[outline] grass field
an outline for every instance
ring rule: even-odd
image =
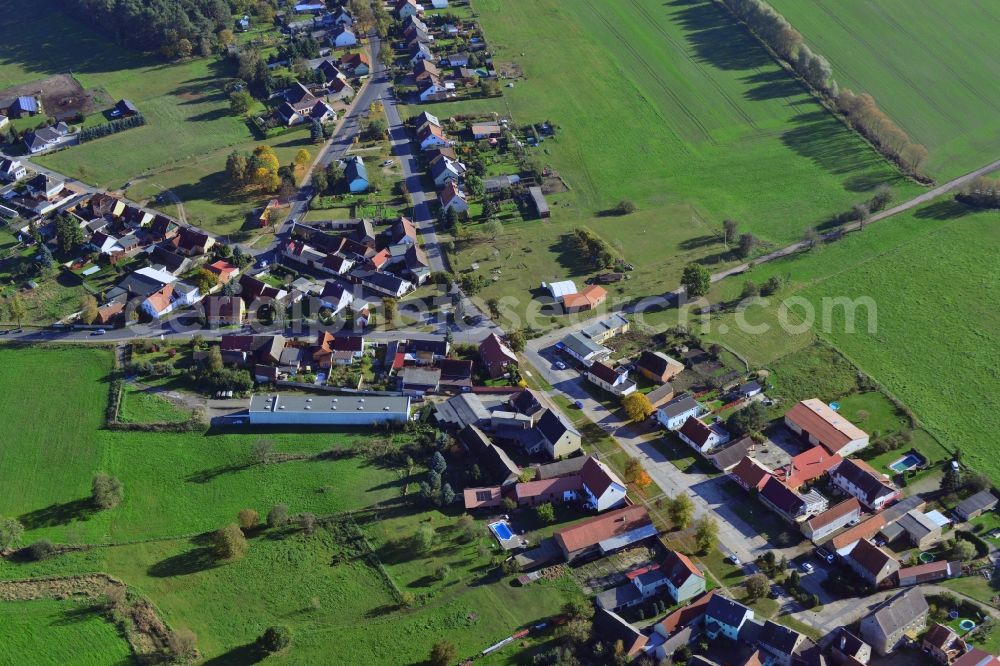
[[[459,545],[449,531],[459,514],[425,511],[402,503],[361,524],[396,586],[420,597],[414,609],[400,609],[388,584],[362,555],[348,553],[338,532],[321,528],[309,536],[296,531],[264,531],[252,537],[249,554],[242,561],[221,565],[212,557],[204,534],[234,520],[239,509],[253,507],[263,515],[276,503],[286,503],[292,513],[307,511],[323,516],[397,499],[406,481],[400,471],[360,456],[248,465],[252,443],[266,437],[280,453],[318,453],[372,436],[368,433],[266,434],[186,433],[180,434],[111,432],[100,429],[107,398],[111,351],[102,348],[18,349],[0,347],[0,396],[6,407],[0,415],[0,427],[12,434],[0,452],[4,492],[0,500],[0,516],[17,516],[26,526],[25,544],[45,537],[57,543],[112,544],[35,563],[0,562],[0,579],[104,571],[125,581],[154,603],[170,626],[195,630],[199,648],[210,664],[250,664],[255,656],[251,644],[269,624],[288,624],[294,633],[294,647],[274,663],[410,663],[423,660],[434,642],[448,636],[463,654],[473,654],[520,628],[556,613],[564,601],[581,593],[568,579],[520,589],[496,574],[475,544]],[[426,557],[391,556],[392,543],[426,521],[442,531],[439,548]],[[125,500],[114,510],[95,512],[88,503],[92,475],[99,469],[119,477],[125,486]],[[47,641],[25,646],[55,663],[60,648]],[[427,584],[424,579],[445,561],[453,568],[449,580]],[[495,664],[517,659],[518,650],[512,648],[490,660]],[[59,401],[40,397],[59,394]]]
[[[189,412],[176,406],[168,400],[163,397],[137,389],[132,385],[126,385],[123,393],[119,416],[120,421],[128,423],[145,423],[180,422],[188,420],[191,416]]]
[[[1000,464],[992,454],[985,434],[1000,426],[996,391],[1000,322],[996,304],[1000,299],[995,268],[1000,262],[1000,213],[974,211],[941,199],[909,213],[872,226],[837,243],[753,269],[746,277],[760,283],[775,275],[784,277],[788,285],[765,307],[754,307],[752,323],[763,321],[773,324],[766,333],[752,334],[740,331],[734,314],[713,315],[706,337],[730,345],[754,364],[771,368],[779,378],[784,358],[798,358],[800,367],[808,367],[810,354],[801,352],[818,336],[838,349],[853,363],[887,387],[948,447],[960,447],[972,466],[1000,481]],[[871,298],[876,315],[874,330],[869,331],[870,312],[859,307],[852,333],[847,325],[845,308],[832,307],[830,317],[823,318],[824,298]],[[712,301],[725,302],[738,297],[743,281],[738,278],[715,285]],[[789,302],[787,322],[803,330],[789,332],[777,325],[781,300]],[[790,374],[830,379],[829,363],[818,361],[813,371]],[[808,326],[805,307],[815,313],[815,322]]]
[[[174,64],[126,49],[57,11],[38,13],[29,0],[2,0],[1,4],[0,35],[8,46],[0,60],[0,87],[22,83],[54,74],[71,72],[85,88],[104,88],[113,99],[127,98],[134,102],[146,118],[148,124],[38,159],[40,164],[100,187],[117,190],[130,180],[135,184],[127,193],[139,201],[169,189],[183,204],[191,222],[220,233],[231,233],[242,228],[245,213],[260,203],[257,197],[228,196],[220,178],[228,154],[232,149],[251,150],[257,143],[245,122],[230,113],[223,85],[231,74],[225,61],[212,56]],[[282,163],[289,163],[296,149],[308,143],[308,130],[272,139]]]
[[[132,663],[130,648],[116,628],[85,603],[74,601],[35,600],[37,601],[0,602],[0,623],[5,629],[0,648],[0,664],[28,663],[41,665],[78,664],[82,666],[122,666]],[[44,642],[44,653],[38,652],[39,645]]]
[[[827,58],[841,87],[872,94],[882,109],[930,152],[925,171],[941,179],[948,179],[1000,159],[1000,120],[995,112],[1000,103],[1000,89],[993,83],[1000,74],[1000,48],[995,27],[1000,19],[1000,7],[996,3],[944,2],[937,0],[821,0],[813,3],[796,0],[772,0],[771,5],[785,16],[815,51]]]
[[[509,109],[518,123],[551,121],[561,129],[555,138],[545,140],[532,154],[561,174],[573,190],[551,196],[552,221],[509,225],[496,245],[499,255],[491,260],[492,248],[484,245],[460,253],[456,261],[463,270],[476,260],[484,271],[501,266],[504,276],[485,293],[523,297],[539,280],[588,274],[562,238],[578,225],[589,226],[636,266],[626,294],[659,293],[674,285],[685,260],[696,258],[709,263],[722,262],[721,219],[732,216],[748,230],[776,244],[798,239],[806,228],[824,224],[882,182],[895,183],[902,197],[914,188],[898,182],[897,174],[781,71],[752,38],[709,2],[663,3],[650,0],[566,3],[559,0],[522,1],[477,0],[474,4],[497,61],[521,65],[527,77],[498,99],[435,106],[442,114]],[[601,215],[622,199],[635,200],[639,211],[626,217]]]

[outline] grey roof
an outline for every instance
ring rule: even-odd
[[[621,534],[613,536],[598,543],[602,553],[607,553],[646,539],[654,537],[658,534],[657,528],[652,524],[647,524]]]
[[[673,418],[692,410],[700,408],[700,405],[690,395],[684,394],[673,399],[662,408],[668,418]]]
[[[894,522],[883,527],[880,532],[886,540],[887,543],[890,543],[901,537],[906,531],[898,522]]]
[[[705,613],[707,618],[711,618],[729,626],[737,626],[747,612],[754,613],[749,608],[731,599],[724,597],[719,594],[714,594],[707,604]]]
[[[882,512],[882,516],[888,525],[897,521],[904,515],[910,511],[916,509],[920,509],[927,503],[918,495],[912,495],[896,502]]]
[[[437,386],[440,380],[441,372],[438,368],[433,368],[405,367],[401,373],[402,380],[403,384],[430,386]]]
[[[977,511],[984,511],[994,508],[997,504],[998,500],[993,494],[991,490],[987,489],[979,492],[967,498],[961,502],[955,507],[955,511],[962,515],[968,515]]]
[[[438,422],[443,422],[460,429],[470,425],[474,425],[489,420],[490,414],[486,409],[478,395],[471,393],[462,393],[441,403],[436,406],[435,416]]]
[[[615,313],[609,317],[594,323],[586,327],[581,331],[586,337],[590,338],[601,335],[610,330],[619,328],[630,325],[629,320],[621,314]]]
[[[776,653],[790,655],[794,653],[799,643],[804,637],[801,633],[771,621],[767,620],[764,624],[758,640],[763,644],[769,647]]]
[[[596,343],[579,333],[570,333],[562,339],[562,343],[565,347],[581,357],[585,358],[594,354],[600,354],[606,351],[606,348]]]
[[[911,511],[901,517],[896,524],[915,539],[919,539],[932,532],[940,530],[940,527],[925,514],[919,511]]]
[[[615,610],[640,599],[643,595],[636,586],[630,583],[629,583],[607,590],[598,594],[595,599],[599,607],[604,609]]]
[[[641,632],[614,612],[604,609],[598,609],[593,620],[594,633],[600,638],[613,644],[619,640],[621,640],[626,650],[631,646],[642,636]]]
[[[844,627],[839,627],[835,632],[835,640],[829,644],[833,647],[848,655],[857,655],[867,644],[861,639]]]
[[[716,467],[722,470],[726,470],[738,464],[740,460],[748,454],[750,449],[756,445],[748,435],[737,441],[714,453],[711,457]]]
[[[588,456],[578,456],[562,460],[537,466],[534,468],[536,472],[535,480],[543,480],[577,474],[588,459]]]
[[[922,593],[916,588],[911,588],[885,601],[870,614],[881,629],[884,635],[888,636],[908,625],[921,615],[928,611],[928,605]]]
[[[540,417],[536,426],[541,433],[550,443],[554,443],[567,431],[579,435],[579,433],[563,416],[550,409],[546,409]]]
[[[852,459],[846,459],[835,468],[834,473],[840,476],[858,488],[863,493],[865,502],[870,505],[880,497],[892,494],[896,491],[879,477],[870,472],[862,466],[857,464]]]
[[[407,396],[389,396],[366,394],[334,395],[311,396],[307,395],[255,394],[251,399],[249,410],[250,414],[257,413],[283,412],[289,413],[332,412],[336,411],[354,413],[380,413],[384,412],[401,413],[408,412],[410,402]]]
[[[458,439],[462,442],[472,455],[477,456],[485,452],[492,444],[491,440],[485,434],[482,430],[472,424],[464,428],[459,432]]]
[[[513,395],[510,399],[510,403],[513,408],[520,413],[530,416],[534,415],[542,409],[541,405],[534,393],[529,389],[525,389]]]

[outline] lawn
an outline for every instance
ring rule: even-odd
[[[899,183],[896,173],[783,72],[750,37],[711,2],[663,3],[654,1],[565,3],[557,0],[477,0],[474,4],[497,62],[517,62],[527,77],[505,90],[505,98],[436,106],[445,114],[510,110],[518,123],[550,121],[561,129],[529,154],[559,172],[572,189],[549,197],[552,220],[510,225],[496,245],[500,256],[483,264],[489,249],[478,247],[458,253],[457,264],[464,270],[475,260],[486,270],[501,266],[504,277],[485,291],[487,295],[517,295],[520,299],[541,280],[581,276],[592,272],[575,257],[563,238],[575,227],[586,224],[636,266],[626,295],[660,293],[674,286],[686,259],[722,262],[726,253],[720,241],[722,218],[733,217],[748,230],[776,244],[798,239],[806,228],[824,224],[882,182]],[[603,214],[624,198],[635,201],[639,212],[623,217]]]
[[[424,658],[433,642],[447,636],[465,654],[473,654],[517,629],[555,614],[565,600],[580,593],[567,579],[520,589],[493,572],[474,543],[464,547],[447,534],[440,541],[445,551],[424,559],[385,563],[395,585],[421,593],[426,589],[414,583],[447,561],[454,577],[426,588],[433,593],[410,609],[400,609],[388,583],[353,541],[334,529],[319,528],[313,535],[269,530],[251,535],[248,556],[236,563],[220,564],[211,555],[205,534],[235,519],[238,511],[249,506],[264,514],[276,503],[288,504],[291,513],[308,512],[324,516],[398,500],[406,480],[402,471],[377,458],[343,455],[251,465],[249,453],[255,441],[269,440],[275,453],[316,454],[372,437],[371,432],[302,434],[277,432],[133,433],[102,430],[112,352],[103,348],[1,348],[0,353],[0,396],[7,408],[0,415],[0,427],[14,435],[0,451],[5,492],[0,500],[0,516],[16,516],[26,525],[25,544],[44,538],[57,543],[109,544],[35,563],[0,562],[0,579],[104,571],[123,580],[154,603],[171,627],[194,629],[202,654],[213,663],[248,663],[254,657],[249,644],[270,624],[289,624],[295,636],[293,649],[275,663],[407,663]],[[358,518],[375,547],[411,533],[424,521],[446,530],[459,514],[417,510],[404,502],[368,522]],[[95,512],[89,502],[91,475],[100,469],[120,478],[125,488],[123,503],[110,511]],[[516,658],[513,648],[494,663]],[[59,401],[41,398],[58,393]],[[393,436],[400,445],[407,436]]]
[[[840,87],[872,94],[881,108],[915,140],[925,145],[930,152],[925,170],[943,181],[1000,159],[1000,119],[995,112],[1000,102],[1000,89],[991,83],[1000,75],[1000,50],[995,27],[1000,18],[1000,7],[995,3],[949,3],[938,0],[824,0],[815,3],[795,0],[771,0],[772,7],[784,14],[812,48],[830,61]]]
[[[998,428],[997,403],[995,367],[998,363],[1000,315],[995,305],[1000,299],[994,267],[1000,263],[1000,216],[995,212],[976,212],[947,200],[939,200],[823,247],[754,268],[746,277],[760,284],[772,276],[782,276],[787,286],[765,304],[755,306],[749,311],[773,324],[768,330],[754,333],[741,331],[734,314],[713,315],[706,338],[720,340],[755,363],[771,370],[783,398],[798,399],[807,391],[829,400],[843,396],[843,387],[854,383],[849,366],[819,347],[802,345],[818,336],[896,396],[946,447],[961,447],[971,466],[1000,481],[1000,462],[992,456],[982,434]],[[726,302],[739,296],[742,278],[716,284],[711,297],[714,302]],[[863,299],[851,328],[846,309],[831,299]],[[782,302],[788,303],[787,327],[777,326]],[[781,383],[795,377],[796,387]]]
[[[184,422],[192,415],[187,411],[176,406],[164,397],[138,389],[133,385],[129,384],[124,387],[119,416],[119,420],[128,423]]]
[[[0,658],[5,663],[24,663],[53,665],[70,663],[82,666],[116,666],[132,663],[129,645],[114,626],[84,602],[75,601],[36,600],[32,601],[0,602],[0,626],[4,627],[3,645]],[[20,660],[7,661],[12,655],[22,655]]]
[[[114,99],[127,98],[136,103],[148,124],[37,159],[42,165],[100,187],[117,190],[130,180],[134,183],[127,193],[136,199],[150,198],[168,189],[183,204],[191,222],[220,233],[232,233],[242,227],[246,213],[261,202],[262,197],[227,194],[221,176],[228,153],[233,149],[250,150],[257,144],[246,123],[229,112],[228,97],[223,87],[231,73],[229,64],[215,56],[176,63],[130,51],[56,11],[39,14],[29,0],[4,0],[0,33],[7,47],[0,63],[0,85],[7,86],[70,71],[85,89],[102,88]],[[270,140],[283,163],[288,163],[297,149],[309,143],[307,129]]]

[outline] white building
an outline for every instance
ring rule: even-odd
[[[581,469],[580,473],[583,489],[588,498],[586,504],[594,509],[599,513],[617,507],[625,502],[627,491],[620,478],[603,463],[590,456]]]
[[[387,396],[364,394],[309,396],[304,395],[290,396],[257,394],[252,397],[249,412],[250,423],[256,425],[297,425],[338,426],[367,425],[408,421],[410,413],[410,398],[406,396]]]
[[[657,411],[656,416],[658,421],[661,425],[669,430],[674,431],[678,430],[682,427],[689,417],[698,417],[705,411],[703,407],[688,394],[684,394],[675,398]]]

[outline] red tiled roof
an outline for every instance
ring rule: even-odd
[[[604,288],[597,285],[589,285],[581,291],[573,294],[568,294],[563,297],[563,304],[565,308],[596,307],[605,301],[608,292]]]
[[[589,368],[589,372],[598,378],[610,384],[614,384],[619,378],[619,374],[611,367],[599,361],[595,361]]]
[[[557,542],[561,544],[567,552],[573,552],[594,545],[611,537],[621,535],[644,526],[651,524],[651,520],[645,508],[641,506],[630,506],[615,510],[556,531],[553,535]]]
[[[883,550],[866,539],[861,539],[850,552],[849,557],[859,564],[862,568],[870,573],[874,576],[877,575],[888,562],[895,559]]]
[[[501,503],[501,487],[482,487],[480,488],[466,488],[463,493],[464,505],[466,509],[485,508],[497,506]]]
[[[692,416],[689,416],[680,429],[680,433],[692,441],[699,446],[703,446],[709,439],[713,432],[711,428]]]
[[[575,475],[574,476],[558,477],[545,480],[525,482],[516,484],[515,491],[518,498],[527,498],[536,497],[548,494],[557,494],[569,491],[577,491],[581,489],[581,478]]]
[[[158,291],[150,295],[147,300],[156,313],[162,313],[171,303],[173,292],[173,284],[167,284]]]
[[[749,488],[761,489],[771,475],[771,473],[759,463],[747,455],[731,470],[730,474],[743,482]]]
[[[886,523],[884,517],[880,514],[878,514],[839,534],[830,541],[833,547],[838,550],[855,541],[869,538],[877,534]]]
[[[855,511],[860,511],[860,502],[855,498],[851,498],[840,503],[817,515],[807,521],[810,527],[814,530],[821,528]]]
[[[826,448],[832,453],[836,453],[853,440],[863,438],[868,436],[865,432],[853,425],[849,420],[833,411],[829,406],[817,399],[810,399],[799,402],[786,413],[786,418],[800,427],[814,437]]]
[[[839,455],[830,453],[824,448],[820,446],[815,446],[792,458],[788,470],[782,470],[786,477],[785,481],[791,488],[796,488],[827,473],[844,459]]]
[[[690,604],[673,612],[664,618],[658,625],[664,629],[668,636],[673,635],[674,632],[687,626],[703,615],[709,602],[714,594],[714,591],[708,591]]]
[[[517,358],[513,351],[505,344],[501,340],[495,333],[492,333],[482,341],[479,347],[479,351],[482,362],[486,365],[513,363],[517,363]]]

